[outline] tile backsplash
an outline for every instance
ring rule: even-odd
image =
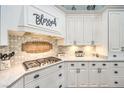
[[[5,53],[9,53],[13,51],[15,52],[15,56],[10,59],[12,65],[18,64],[18,63],[26,61],[35,59],[45,57],[52,56],[50,55],[55,56],[56,56],[57,52],[57,44],[55,39],[51,39],[49,36],[49,38],[45,38],[45,39],[41,37],[35,38],[31,36],[25,36],[13,35],[9,34],[9,46],[0,46],[0,53],[4,54]],[[35,41],[33,42],[38,41],[46,41],[52,43],[53,47],[53,49],[47,52],[43,53],[27,53],[23,51],[22,50],[22,43],[29,42],[31,41]]]
[[[75,51],[83,51],[85,53],[84,56],[90,56],[94,55],[92,54],[96,52],[95,51],[96,47],[94,46],[82,46],[84,45],[80,46],[75,46],[71,45],[73,46],[60,46],[58,47],[59,51],[59,53],[63,53],[67,55],[65,56],[75,56]]]
[[[90,45],[92,46],[89,45],[83,45],[77,46],[79,45],[75,46],[73,45],[71,46],[59,46],[58,49],[59,50],[58,53],[61,54],[65,54],[65,56],[72,57],[76,57],[75,52],[75,51],[79,51],[84,52],[84,56],[82,57],[93,57],[93,56],[101,58],[107,58],[107,54],[105,50],[107,50],[101,46],[96,46],[98,45],[94,46]]]
[[[78,46],[57,46],[57,42],[56,39],[54,39],[51,37],[38,36],[37,38],[37,36],[25,35],[9,34],[9,46],[0,46],[0,53],[9,53],[13,51],[15,52],[15,56],[10,59],[11,64],[12,66],[16,64],[21,63],[25,61],[32,60],[45,57],[52,56],[57,56],[57,54],[62,53],[66,55],[67,56],[71,56],[75,57],[75,51],[82,51],[84,52],[84,56],[94,56],[94,54],[100,54],[101,52],[101,56],[105,56],[103,55],[107,56],[106,55],[104,51],[104,48],[96,46],[86,46],[82,45]],[[37,41],[35,42],[41,41],[45,41],[50,42],[53,46],[53,47],[50,51],[42,53],[27,53],[23,51],[22,50],[22,44],[26,42],[32,42],[33,40],[33,42]]]

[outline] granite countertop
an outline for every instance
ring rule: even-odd
[[[118,58],[108,58],[104,59],[106,58],[102,59],[104,58],[89,57],[62,57],[64,58],[60,58],[64,61],[87,61],[91,62],[98,61],[103,62],[107,61],[114,62],[112,61],[117,61],[121,62],[124,61],[124,57],[123,59],[121,58],[116,59]]]
[[[64,62],[70,62],[71,61],[72,62],[77,61],[86,62],[84,61],[93,62],[95,61],[96,62],[100,61],[98,62],[109,62],[107,61],[112,62],[116,61],[120,62],[124,62],[124,59],[119,58],[121,59],[115,59],[111,58],[107,59],[103,59],[91,57],[67,57],[63,58],[60,58],[63,60],[56,63],[41,67],[37,67],[30,70],[26,71],[23,65],[21,64],[16,65],[7,70],[0,71],[0,87],[7,87],[20,78],[26,74],[27,74],[34,71],[46,68],[50,66],[51,66]]]

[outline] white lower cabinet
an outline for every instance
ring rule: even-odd
[[[99,87],[99,78],[98,69],[90,69],[89,72],[89,87]]]
[[[105,62],[100,63],[96,62],[98,63],[89,63],[89,86],[92,87],[109,87],[110,85],[110,73],[109,69],[110,65],[109,63],[105,63]]]
[[[104,69],[104,67],[101,72],[100,79],[100,87],[110,87],[110,73],[109,68],[105,69],[107,68]]]
[[[59,87],[58,83],[59,85],[59,80],[57,78],[58,76],[57,75],[59,74],[55,73],[51,73],[51,74],[41,78],[41,79],[34,81],[26,85],[25,87],[30,88],[58,88]]]
[[[77,76],[76,69],[69,69],[67,72],[67,87],[77,87]]]
[[[88,72],[87,63],[83,62],[75,63],[77,62],[70,62],[72,63],[68,63],[67,79],[67,87],[87,87],[88,85]]]
[[[105,62],[89,62],[91,63],[85,62],[69,62],[68,64],[67,79],[67,87],[110,87],[110,70],[109,72],[110,68],[109,70],[110,65],[109,67],[110,64]]]
[[[78,85],[76,86],[81,87],[88,87],[88,71],[85,67],[84,69],[82,68],[81,68],[79,73],[78,76],[77,82],[79,83],[77,83]]]
[[[111,86],[112,87],[124,87],[124,63],[122,62],[112,62],[111,65],[111,84],[110,82]]]
[[[62,64],[55,65],[41,70],[42,71],[37,71],[33,73],[29,74],[24,77],[25,85],[24,83],[25,88],[60,88],[64,87],[64,63],[60,63]]]
[[[71,88],[91,87],[124,87],[124,63],[122,62],[64,62],[66,63],[62,63],[52,66],[42,69],[41,70],[30,73],[29,73],[23,77],[19,79],[15,82],[9,86],[7,87],[14,88],[24,88],[22,87],[29,88],[60,88],[64,87]]]

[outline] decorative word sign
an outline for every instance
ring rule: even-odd
[[[29,6],[28,8],[27,15],[28,13],[27,20],[28,25],[35,27],[42,28],[46,29],[53,30],[57,31],[58,29],[58,25],[57,21],[58,23],[58,18],[40,9],[35,7],[36,6]]]
[[[36,13],[34,13],[32,14],[36,17],[35,18],[36,25],[45,25],[50,27],[54,25],[56,27],[57,26],[56,19],[57,18],[51,19],[44,17],[44,14],[40,14],[40,15]]]

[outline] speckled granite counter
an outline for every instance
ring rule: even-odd
[[[119,59],[114,58],[102,59],[94,57],[64,57],[66,58],[61,58],[62,60],[68,62],[69,61],[73,61],[71,62],[75,61],[79,61],[84,62],[86,61],[91,62],[95,62],[93,61],[98,62],[96,61],[101,62],[114,62],[115,61],[124,62],[124,57],[123,59],[119,58]]]

